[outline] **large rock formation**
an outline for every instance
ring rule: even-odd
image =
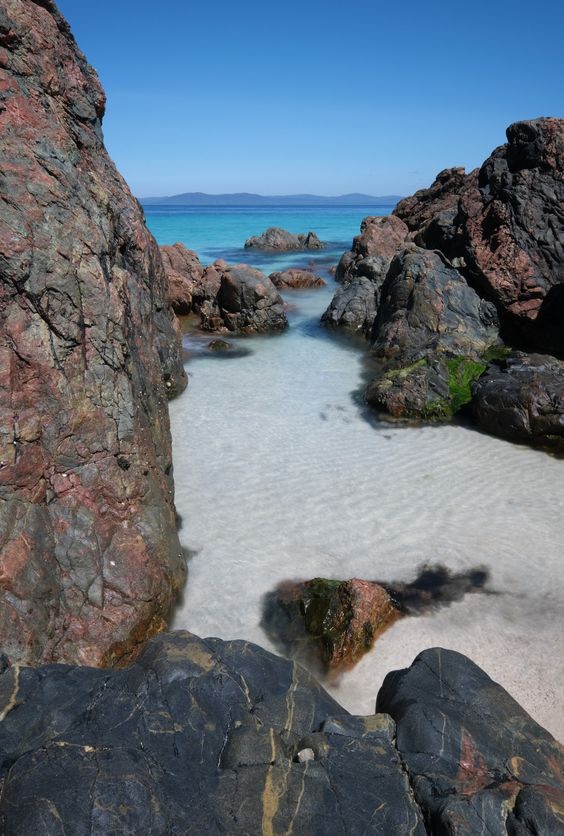
[[[564,194],[564,119],[541,118],[512,124],[507,130],[507,143],[495,150],[478,171],[465,176],[461,168],[441,173],[429,190],[424,190],[398,204],[394,213],[407,224],[415,241],[423,246],[439,249],[458,266],[470,282],[487,298],[496,303],[509,340],[514,343],[529,345],[561,355],[564,351]]]
[[[185,571],[175,528],[170,441],[166,395],[186,384],[174,324],[164,297],[165,279],[158,247],[146,228],[142,212],[105,151],[101,129],[105,100],[98,79],[77,47],[67,25],[51,0],[5,0],[0,11],[0,130],[1,134],[0,255],[0,644],[12,659],[28,662],[58,660],[101,665],[131,653],[146,636],[162,628]]]
[[[542,118],[512,125],[507,129],[507,144],[495,150],[479,169],[467,175],[461,167],[442,171],[431,186],[399,202],[392,216],[398,227],[375,226],[373,218],[366,219],[351,252],[343,254],[337,276],[343,283],[323,317],[324,322],[364,332],[378,357],[386,359],[367,391],[369,403],[395,417],[446,420],[471,399],[471,381],[481,374],[498,349],[494,328],[499,321],[501,338],[510,346],[564,355],[564,119]],[[493,418],[493,405],[502,406],[503,392],[498,398],[490,397],[489,417],[480,424],[505,436],[544,440],[547,433],[527,430],[517,434],[502,427],[508,411]],[[511,400],[519,411],[526,412],[538,380],[532,363],[519,371],[521,397],[513,386]],[[488,394],[504,380],[494,369],[488,377]],[[546,361],[552,365],[550,391],[554,388],[555,360]],[[408,241],[418,247],[406,256]]]
[[[316,250],[321,249],[325,246],[324,242],[321,242],[315,232],[311,232],[300,234],[294,234],[278,227],[270,227],[258,236],[253,236],[246,240],[244,247],[247,249],[256,249],[276,251],[309,250]]]
[[[109,834],[284,834],[345,836],[440,833],[556,836],[562,832],[562,748],[495,683],[462,655],[446,650],[425,650],[409,670],[389,675],[378,698],[378,710],[390,712],[360,717],[346,713],[300,666],[244,642],[225,642],[178,633],[153,638],[130,669],[101,670],[53,665],[37,669],[11,667],[0,674],[0,818],[5,836]]]

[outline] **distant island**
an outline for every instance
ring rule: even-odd
[[[295,206],[387,206],[394,205],[401,199],[400,195],[373,196],[360,193],[353,193],[337,196],[322,196],[310,194],[280,195],[262,195],[250,193],[219,194],[213,195],[200,192],[192,192],[162,197],[148,197],[140,198],[140,202],[144,205],[221,206],[282,206],[286,205]]]

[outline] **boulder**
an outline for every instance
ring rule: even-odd
[[[170,246],[161,246],[160,250],[167,280],[167,298],[175,312],[179,315],[186,315],[191,312],[193,304],[193,296],[202,296],[204,268],[195,252],[186,248],[183,244],[177,243]]]
[[[391,264],[381,291],[380,303],[371,336],[372,349],[375,355],[388,358],[400,357],[402,361],[413,361],[430,354],[445,354],[479,359],[491,346],[499,342],[496,310],[492,304],[481,299],[460,274],[440,253],[427,251],[412,244],[398,251]]]
[[[320,241],[316,233],[311,231],[306,234],[294,234],[278,227],[270,227],[258,236],[254,236],[246,240],[244,245],[245,249],[256,249],[281,251],[304,250],[316,250],[321,249],[326,245]]]
[[[536,834],[547,836],[564,833],[563,748],[552,736],[538,725],[510,696],[505,690],[469,659],[451,650],[433,648],[420,653],[410,668],[388,674],[378,695],[376,710],[390,715],[396,721],[396,745],[408,772],[415,797],[423,812],[428,832],[463,836],[487,833],[496,836]]]
[[[473,411],[476,422],[481,429],[512,441],[529,443],[564,450],[564,362],[550,356],[515,352],[502,363],[492,364],[484,375],[473,384]]]
[[[57,660],[96,666],[133,655],[147,636],[163,628],[186,571],[176,531],[167,396],[181,390],[186,381],[180,357],[180,341],[165,295],[165,277],[159,249],[146,227],[142,211],[105,151],[101,125],[106,101],[97,77],[77,47],[67,25],[52,1],[5,0],[0,11],[0,62],[2,66],[0,237],[0,508],[0,644],[14,661],[33,663]]]
[[[471,400],[471,382],[485,371],[488,354],[499,345],[496,310],[492,303],[483,301],[440,253],[427,251],[412,244],[397,252],[391,264],[380,294],[380,302],[371,334],[373,355],[381,360],[378,373],[367,389],[366,395],[368,403],[396,418],[419,419],[431,421],[449,421],[454,414]]]
[[[245,264],[230,265],[223,261],[217,261],[205,271],[206,278],[210,272],[218,276],[219,286],[215,299],[200,306],[201,326],[204,330],[225,331],[240,334],[250,334],[284,330],[288,325],[283,300],[275,286],[265,274]]]
[[[507,693],[466,657],[448,650],[431,649],[418,656],[410,669],[388,675],[377,699],[378,713],[362,717],[348,714],[302,667],[246,642],[205,639],[181,632],[161,635],[150,641],[130,668],[106,670],[50,664],[37,669],[4,665],[0,680],[0,815],[3,831],[12,836],[107,833],[240,835],[257,833],[343,836],[444,833],[468,836],[522,834],[553,836],[562,833],[562,747],[515,703]]]
[[[333,327],[340,327],[369,336],[379,303],[380,293],[391,259],[397,250],[404,242],[408,233],[406,225],[399,219],[394,216],[368,216],[361,222],[361,234],[354,238],[351,251],[344,253],[337,266],[335,274],[336,281],[344,286],[337,289],[329,306],[322,316],[322,322]]]
[[[280,585],[268,601],[263,621],[263,625],[273,640],[281,644],[289,653],[315,665],[316,659],[321,661],[323,673],[334,673],[354,666],[372,646],[379,635],[399,617],[399,611],[394,605],[386,589],[378,583],[355,578],[341,581],[322,578],[316,578],[302,582],[287,582]]]
[[[301,269],[289,269],[282,271],[272,272],[269,277],[272,282],[277,288],[286,289],[305,289],[322,287],[327,284],[321,277],[309,270]]]

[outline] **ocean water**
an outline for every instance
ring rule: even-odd
[[[359,398],[364,379],[363,346],[336,337],[318,324],[335,286],[326,269],[349,244],[364,214],[385,214],[385,209],[188,210],[149,208],[147,222],[161,244],[180,240],[207,260],[222,256],[232,261],[245,260],[266,271],[314,260],[329,283],[326,289],[288,293],[290,328],[283,335],[232,340],[249,353],[231,359],[217,358],[202,350],[210,337],[186,334],[188,388],[171,406],[176,502],[182,521],[180,539],[190,555],[188,584],[172,625],[205,636],[248,639],[276,651],[261,625],[265,596],[284,580],[321,576],[341,578],[357,577],[388,582],[413,580],[422,564],[439,562],[458,572],[485,564],[491,576],[488,586],[496,595],[472,594],[433,614],[404,618],[389,629],[356,667],[326,687],[351,712],[372,713],[377,692],[387,671],[409,665],[417,653],[429,646],[448,647],[467,654],[513,694],[534,718],[562,739],[564,665],[561,649],[563,627],[564,461],[459,426],[406,428],[369,421]],[[318,253],[270,255],[243,252],[243,241],[270,225],[281,225],[295,232],[315,231],[332,246]]]

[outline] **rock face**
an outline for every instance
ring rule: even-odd
[[[554,836],[562,832],[561,747],[500,688],[465,657],[450,651],[430,650],[420,655],[410,670],[389,675],[378,698],[379,709],[393,714],[378,714],[362,717],[349,715],[299,666],[243,642],[225,642],[178,633],[153,638],[130,669],[101,670],[53,665],[36,669],[10,667],[0,677],[0,821],[9,836],[106,833],[189,834],[286,834],[344,836],[441,833],[480,834],[540,834]]]
[[[166,395],[185,386],[179,342],[165,297],[165,278],[157,245],[145,226],[143,213],[105,151],[100,130],[105,101],[98,79],[79,51],[66,24],[51,0],[5,0],[0,11],[0,114],[2,187],[0,197],[0,506],[0,644],[13,660],[33,662],[56,660],[102,665],[132,652],[146,636],[162,628],[185,572],[175,528],[169,428]]]
[[[177,243],[170,246],[161,246],[160,250],[167,280],[167,298],[175,312],[180,315],[186,315],[191,312],[193,305],[193,297],[196,296],[196,300],[205,295],[203,291],[204,285],[204,268],[195,252],[186,248],[183,244]]]
[[[316,250],[321,249],[326,245],[320,241],[316,233],[310,231],[306,234],[293,234],[281,228],[275,227],[270,227],[258,236],[254,236],[248,239],[244,245],[246,249],[278,250],[280,251],[303,250]]]
[[[270,274],[269,278],[277,288],[286,289],[305,289],[321,287],[325,286],[326,282],[319,276],[309,270],[301,269],[289,269],[282,271],[278,271]]]
[[[469,659],[453,651],[436,648],[422,652],[409,669],[388,674],[378,695],[376,711],[388,713],[397,723],[396,744],[408,772],[415,797],[423,811],[428,832],[466,835],[486,833],[494,835],[564,834],[563,749],[550,735],[534,722],[510,696]]]
[[[402,221],[394,216],[383,217],[371,216],[364,219],[361,224],[361,235],[354,238],[351,251],[344,253],[337,267],[335,277],[344,287],[337,289],[329,306],[322,316],[322,322],[335,327],[341,327],[354,332],[362,332],[366,337],[370,334],[380,299],[380,292],[392,258],[397,250],[404,242],[409,230]]]
[[[548,356],[536,354],[528,355],[516,351],[502,363],[490,366],[486,374],[473,385],[473,410],[477,424],[487,432],[515,441],[531,443],[564,450],[564,362]]]

